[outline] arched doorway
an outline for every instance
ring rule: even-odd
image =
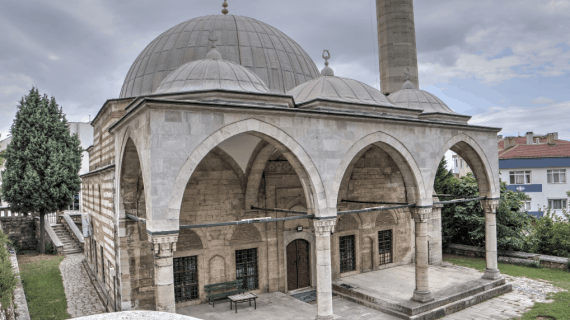
[[[289,291],[310,286],[311,285],[310,262],[310,245],[308,241],[301,239],[297,239],[288,244],[286,249],[287,255],[287,287]]]

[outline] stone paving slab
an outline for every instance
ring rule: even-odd
[[[278,292],[259,294],[257,302],[257,310],[245,304],[239,305],[237,314],[229,308],[229,303],[218,303],[214,309],[211,305],[204,304],[177,309],[177,313],[187,315],[206,320],[225,320],[229,319],[236,320],[286,319],[297,320],[314,319],[316,315],[316,305],[305,303],[286,294]],[[546,298],[548,293],[562,291],[558,288],[547,282],[529,279],[522,277],[512,277],[504,274],[507,283],[513,284],[513,291],[473,306],[442,318],[444,320],[498,320],[517,319],[537,302],[552,302]],[[335,320],[370,320],[374,319],[385,320],[401,320],[400,318],[357,304],[335,295],[333,299],[333,310],[336,316]],[[478,271],[471,269],[474,273]]]
[[[68,307],[67,311],[70,315],[73,318],[105,313],[105,309],[98,296],[81,262],[85,259],[84,254],[75,254],[67,255],[61,263],[59,267],[62,275],[63,281]]]

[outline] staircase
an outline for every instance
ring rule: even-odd
[[[79,244],[69,233],[65,227],[61,224],[52,224],[52,227],[61,242],[63,243],[64,247],[63,253],[65,255],[77,253],[82,253],[83,251]]]

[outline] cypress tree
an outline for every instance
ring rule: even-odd
[[[53,97],[49,98],[45,94],[41,97],[37,88],[32,88],[29,94],[21,99],[11,128],[12,140],[3,155],[6,161],[3,175],[2,193],[5,201],[9,203],[13,212],[40,214],[40,252],[45,254],[45,215],[65,208],[73,202],[74,195],[79,192],[81,180],[78,175],[81,165],[82,149],[77,135],[71,136],[65,116]]]
[[[447,168],[447,162],[445,157],[443,157],[440,162],[436,172],[436,176],[434,182],[434,187],[435,191],[439,194],[445,194],[447,191],[446,185],[449,184],[449,179],[453,178],[454,177],[453,173],[449,170]]]

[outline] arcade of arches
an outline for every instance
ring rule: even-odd
[[[160,309],[158,305],[160,290],[156,285],[162,273],[171,274],[173,278],[175,305],[179,307],[207,302],[204,285],[241,279],[245,287],[255,293],[276,291],[287,292],[298,289],[317,286],[317,265],[318,239],[320,234],[310,218],[241,225],[181,229],[171,245],[171,254],[166,264],[156,263],[160,258],[163,244],[153,245],[143,223],[130,218],[124,218],[119,221],[120,234],[118,244],[123,271],[128,265],[128,272],[122,272],[120,295],[129,296],[132,309]],[[180,225],[211,224],[263,217],[281,218],[295,216],[299,213],[252,210],[250,206],[312,213],[314,206],[307,198],[315,198],[314,192],[306,180],[307,173],[295,157],[268,141],[245,134],[233,138],[233,149],[223,143],[213,148],[199,161],[185,187],[180,208]],[[440,207],[434,206],[425,218],[414,218],[416,209],[410,208],[347,214],[340,215],[329,228],[332,234],[328,242],[330,273],[331,279],[398,265],[413,263],[419,254],[427,256],[426,264],[441,264],[441,226]],[[337,211],[355,210],[374,206],[373,202],[400,203],[414,203],[413,186],[409,186],[404,172],[408,167],[390,156],[391,151],[378,144],[371,144],[359,151],[347,166],[338,189]],[[132,138],[127,138],[120,164],[120,197],[119,208],[122,214],[147,220],[144,176],[138,151]],[[425,252],[417,252],[419,221],[425,221],[425,236],[429,238]],[[93,238],[95,258],[90,259],[90,264],[104,263],[103,251],[96,250],[97,240]]]

